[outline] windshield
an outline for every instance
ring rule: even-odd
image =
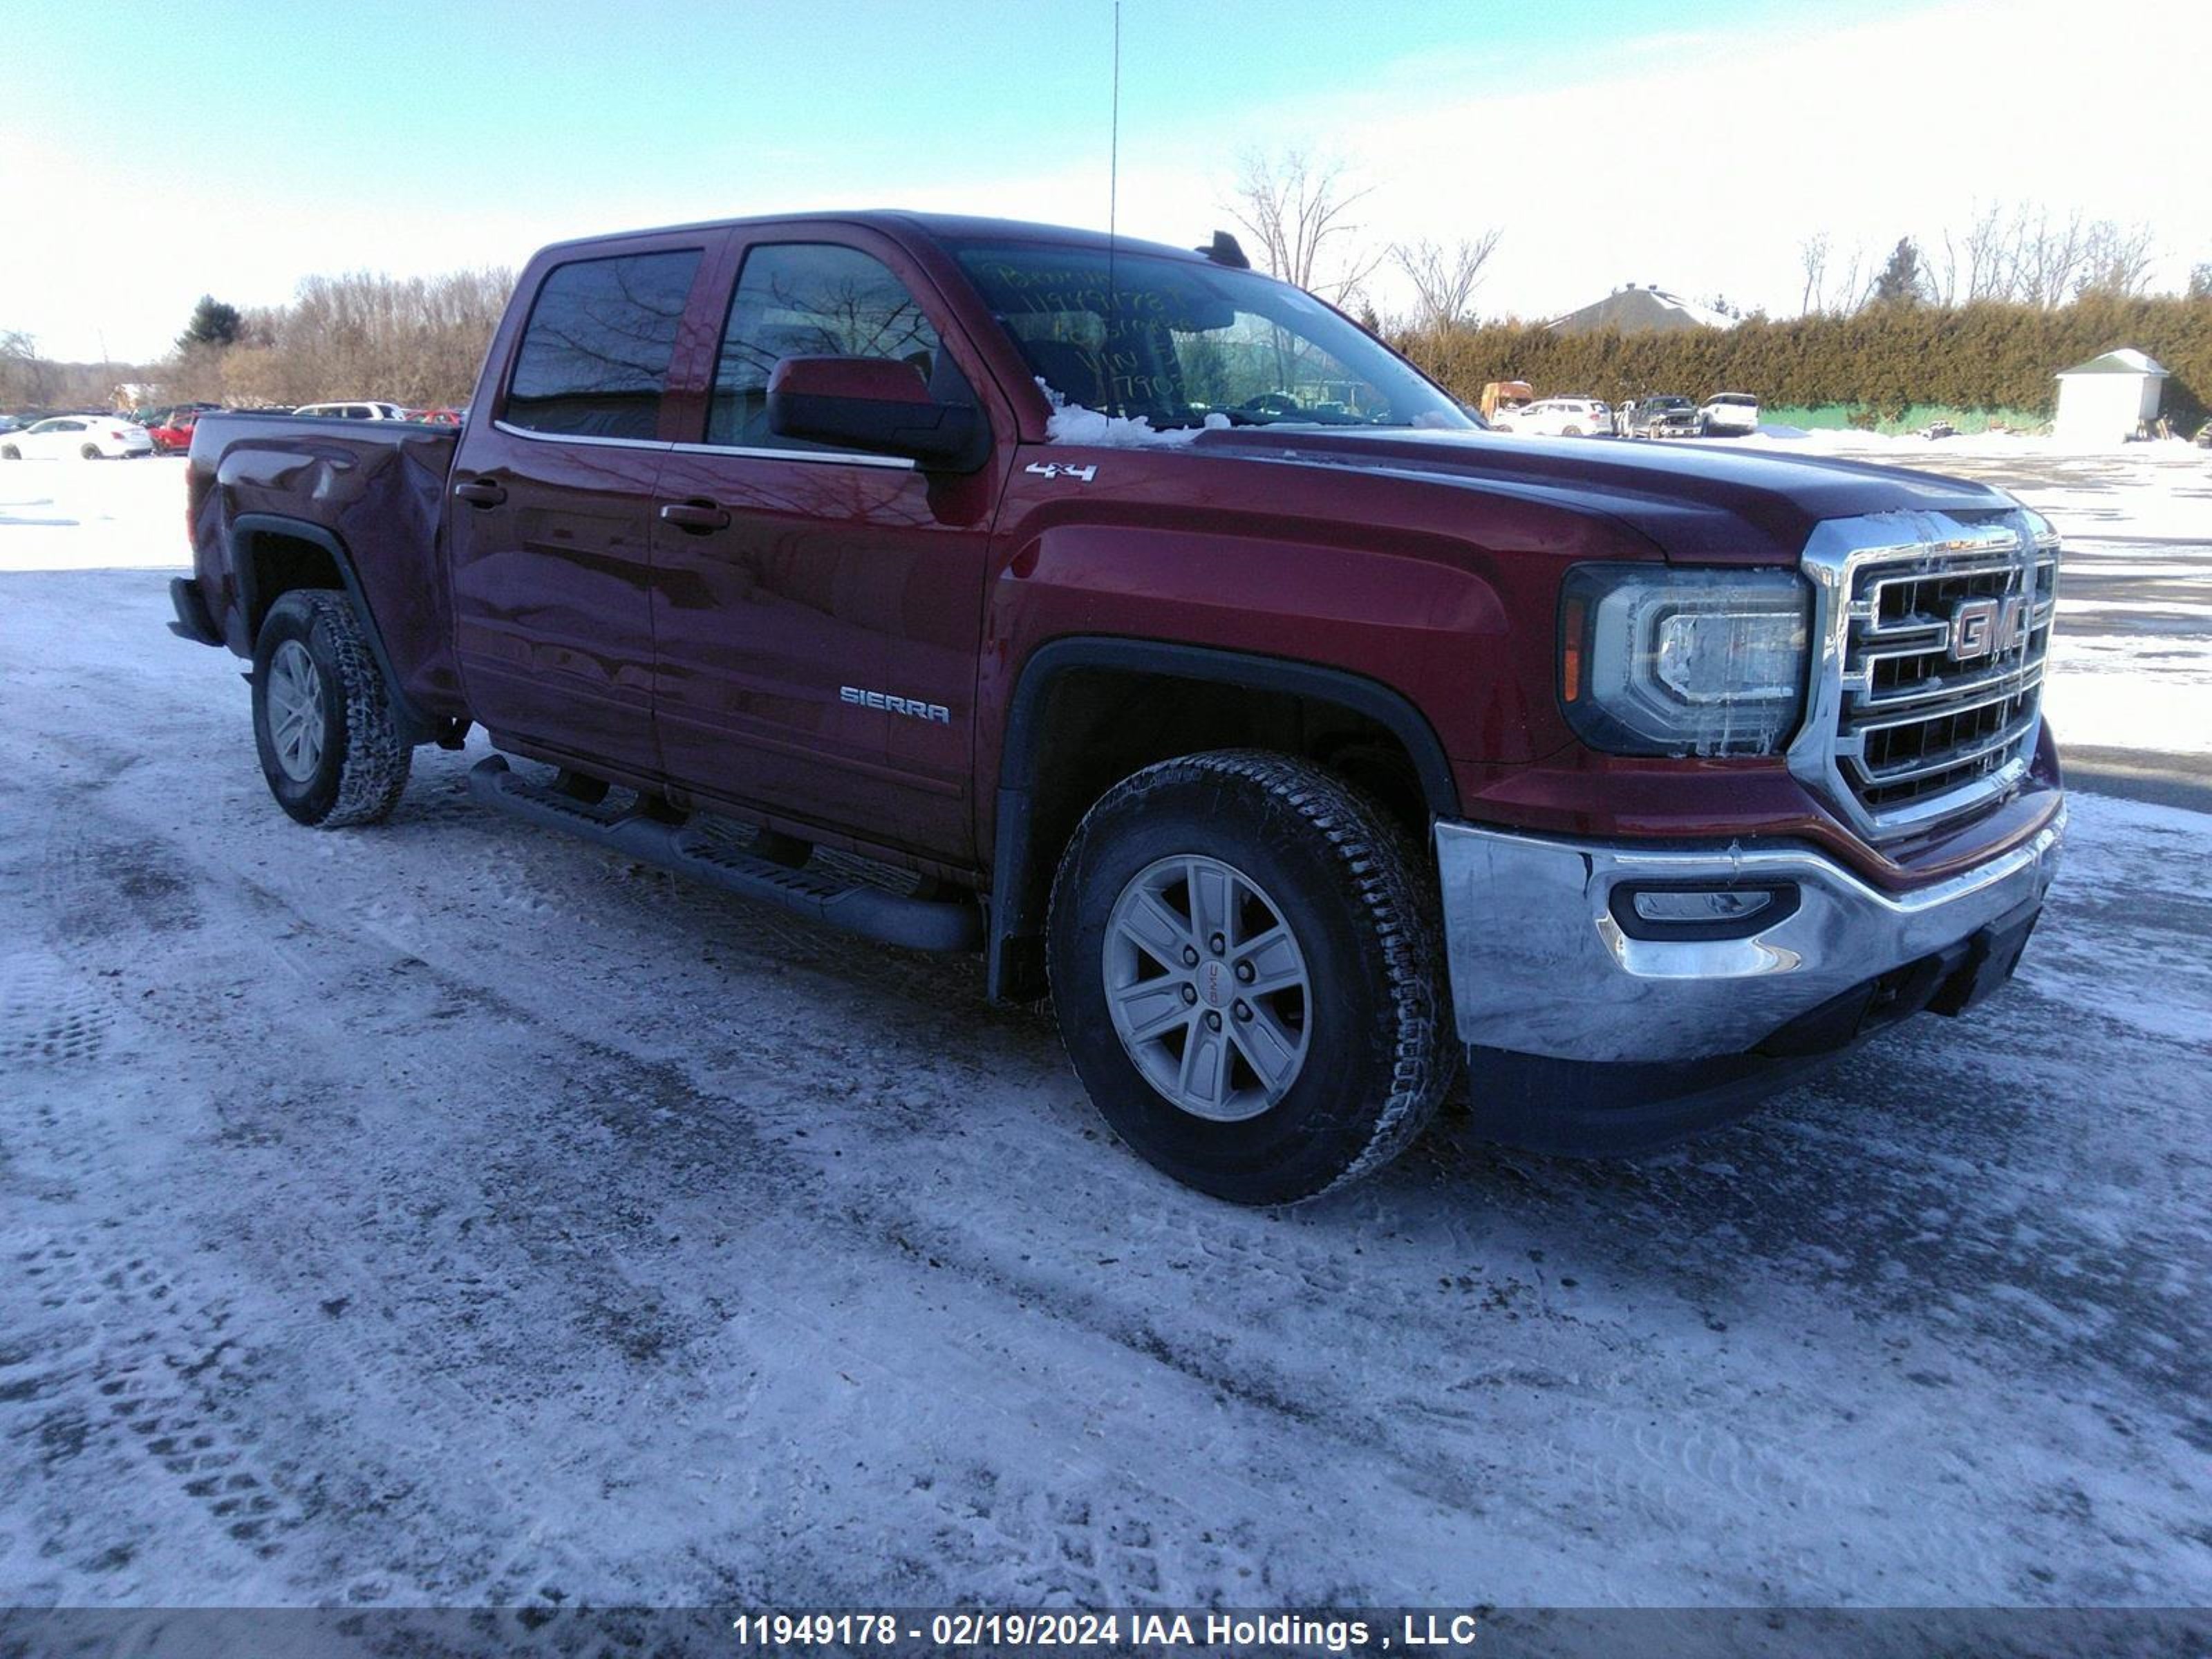
[[[1117,251],[1110,262],[1103,247],[975,245],[957,250],[960,262],[1038,378],[1066,403],[1109,416],[1146,419],[1156,430],[1214,424],[1322,424],[1473,429],[1474,424],[1449,398],[1364,332],[1301,290],[1246,270]]]

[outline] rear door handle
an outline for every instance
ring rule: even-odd
[[[728,527],[731,522],[731,514],[711,499],[696,498],[683,501],[663,503],[658,514],[662,521],[690,534],[703,535]]]
[[[489,507],[502,504],[507,498],[507,493],[502,485],[487,479],[477,478],[457,483],[453,491],[454,496],[478,507]]]

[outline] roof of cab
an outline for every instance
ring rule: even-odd
[[[951,244],[980,242],[1028,243],[1115,250],[1206,263],[1208,256],[1195,248],[1155,242],[1094,230],[982,216],[915,212],[898,209],[847,211],[818,211],[704,221],[660,227],[643,227],[566,240],[550,245],[541,252],[565,251],[639,237],[754,227],[848,226],[873,229],[890,234],[919,234],[933,240]]]

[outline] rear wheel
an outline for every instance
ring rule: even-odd
[[[1577,438],[1583,435],[1583,429],[1579,426],[1569,424],[1564,428],[1562,435],[1571,438]]]
[[[1354,790],[1309,762],[1262,751],[1223,750],[1160,763],[1117,785],[1088,813],[1061,862],[1048,920],[1048,968],[1063,1039],[1078,1074],[1105,1120],[1141,1156],[1180,1182],[1237,1203],[1279,1204],[1314,1197],[1379,1169],[1416,1136],[1432,1114],[1449,1079],[1449,1055],[1441,1031],[1442,988],[1427,879],[1402,834]]]
[[[405,787],[412,750],[400,733],[388,688],[349,604],[343,595],[325,590],[297,590],[283,595],[270,610],[256,643],[252,720],[262,769],[277,804],[300,823],[330,828],[374,822],[388,815]]]
[[[95,461],[102,458],[102,453],[96,444],[88,443],[81,446],[80,453],[82,459],[90,461]]]

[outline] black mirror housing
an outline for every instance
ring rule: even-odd
[[[769,429],[778,435],[908,459],[925,467],[965,472],[981,464],[988,450],[988,431],[978,409],[934,401],[919,370],[908,362],[890,359],[818,356],[783,357],[772,372],[766,398]]]

